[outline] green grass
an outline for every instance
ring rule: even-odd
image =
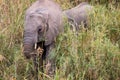
[[[71,31],[69,27],[70,27],[68,23],[64,24],[65,29],[64,33],[60,34],[57,38],[56,42],[56,46],[54,50],[52,51],[51,56],[55,58],[56,64],[56,72],[55,76],[53,80],[119,80],[120,78],[120,8],[116,8],[112,5],[110,4],[109,3],[107,7],[103,5],[95,5],[94,3],[95,9],[94,11],[90,13],[89,20],[89,26],[87,30],[87,31],[83,28],[76,36],[76,32]],[[23,55],[22,53],[23,37],[23,27],[25,10],[31,5],[31,3],[35,1],[35,0],[2,0],[3,1],[1,5],[0,6],[0,54],[5,58],[2,60],[0,58],[0,80],[25,80],[34,78],[29,74],[32,72],[33,68],[33,64],[31,60],[26,60]],[[61,3],[62,7],[66,9],[70,7],[74,5],[69,4],[66,1],[66,3]],[[52,78],[43,74],[44,80],[48,80]]]

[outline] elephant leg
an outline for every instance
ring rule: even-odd
[[[53,42],[51,45],[47,46],[46,51],[46,66],[44,67],[46,67],[45,71],[47,75],[50,75],[48,76],[53,77],[55,73],[55,61],[53,57],[51,57],[51,54],[52,50],[54,47],[55,46]]]
[[[39,76],[39,71],[43,72],[43,61],[41,57],[39,56],[34,56],[33,60],[34,66],[35,71],[34,69],[35,72],[34,75],[35,73],[35,80],[38,80],[40,76],[41,78],[42,76],[43,75]]]

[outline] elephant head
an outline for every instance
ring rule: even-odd
[[[36,43],[40,42],[45,41],[45,35],[49,27],[48,24],[48,14],[46,10],[44,9],[38,9],[34,11],[29,13],[26,13],[25,19],[24,32],[24,38],[23,45],[24,49],[23,52],[25,56],[25,57],[29,59],[31,57],[31,53],[36,49],[34,48]]]

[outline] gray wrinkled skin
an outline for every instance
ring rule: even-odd
[[[77,6],[73,8],[63,11],[63,14],[66,18],[67,16],[68,21],[72,26],[74,28],[77,30],[79,30],[79,24],[80,26],[83,22],[84,27],[87,27],[88,22],[87,18],[88,14],[92,9],[93,7],[86,2],[83,2],[81,3]]]
[[[47,57],[51,51],[51,47],[52,49],[53,47],[55,38],[57,37],[59,33],[63,31],[62,20],[62,11],[58,4],[57,5],[54,1],[50,0],[37,0],[36,2],[32,4],[33,5],[29,7],[26,12],[25,17],[24,35],[24,50],[23,52],[27,59],[28,57],[28,59],[33,56],[29,55],[33,52],[34,52],[34,44],[38,42],[38,40],[40,41],[45,40],[46,54],[46,59]],[[39,36],[39,40],[38,38]],[[51,46],[52,44],[52,47]]]

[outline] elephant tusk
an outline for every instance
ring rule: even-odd
[[[34,49],[37,49],[37,43],[35,43]]]

